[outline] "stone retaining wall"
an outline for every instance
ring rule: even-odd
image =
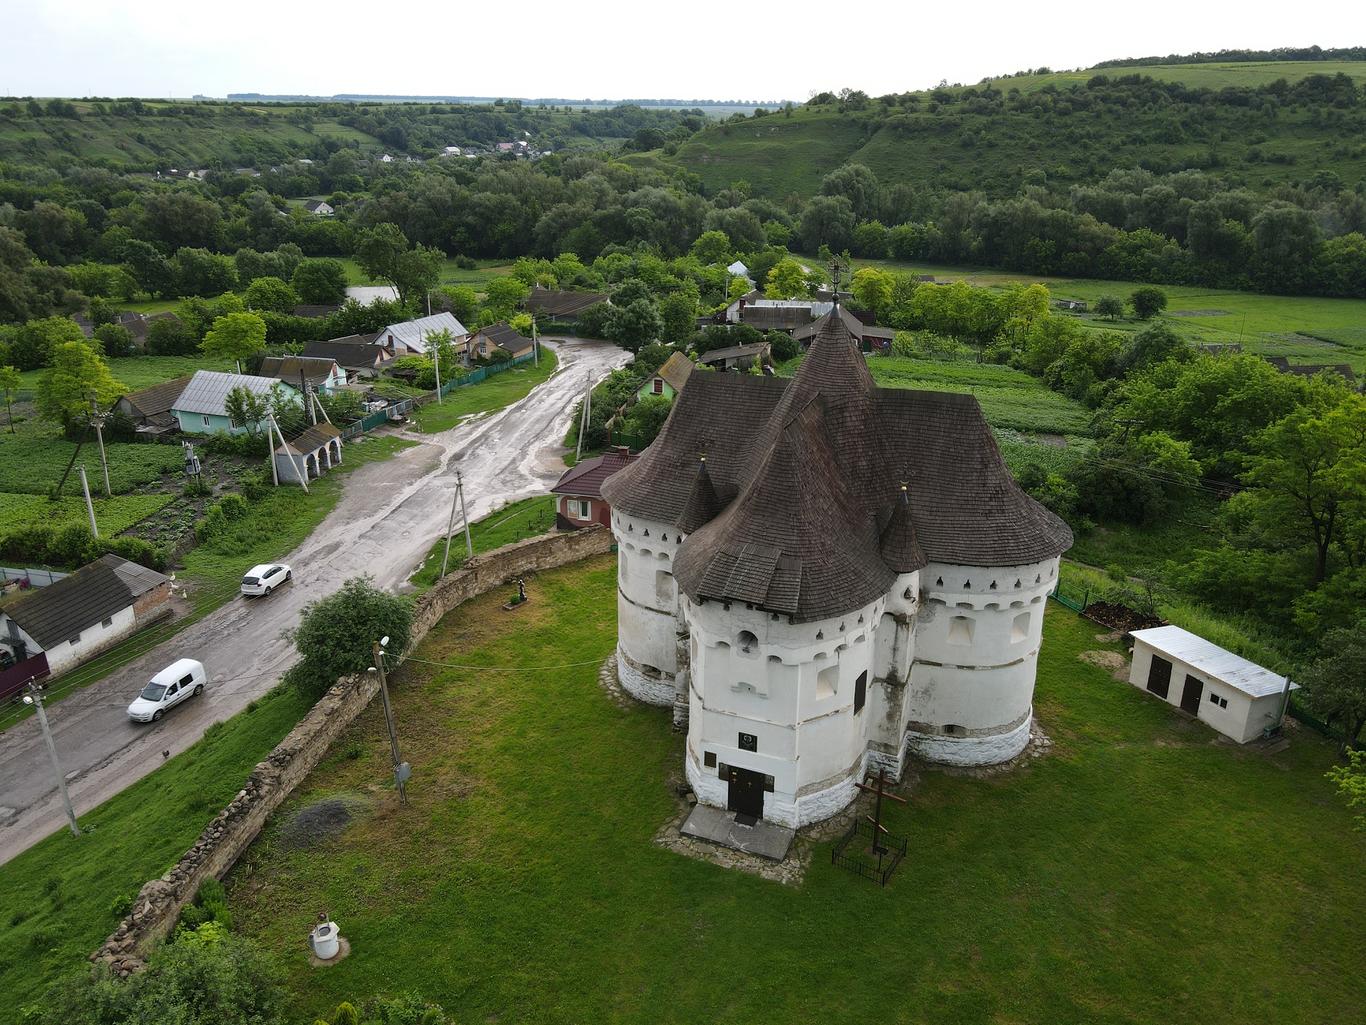
[[[183,907],[192,900],[205,878],[222,878],[257,836],[270,815],[319,762],[338,735],[364,710],[378,689],[377,680],[369,673],[341,678],[249,776],[245,786],[203,831],[195,843],[163,877],[146,882],[136,897],[132,911],[89,959],[109,964],[123,978],[140,969],[153,946],[172,931]],[[416,646],[443,616],[467,600],[496,588],[519,576],[560,566],[612,550],[613,538],[608,528],[596,526],[569,533],[542,535],[476,557],[467,567],[450,574],[417,599],[413,611],[412,646]]]

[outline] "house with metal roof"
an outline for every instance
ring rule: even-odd
[[[585,309],[609,300],[607,294],[584,292],[555,290],[547,289],[537,285],[532,288],[524,303],[526,309],[535,315],[568,323],[574,323]]]
[[[673,707],[676,726],[686,727],[685,775],[702,805],[734,813],[743,825],[765,820],[790,828],[829,817],[848,805],[868,771],[899,777],[909,755],[951,765],[988,765],[1015,759],[1029,744],[1034,686],[1047,595],[1056,584],[1060,556],[1073,543],[1069,526],[1018,488],[973,395],[878,387],[843,317],[829,313],[822,321],[794,378],[694,372],[653,444],[602,484],[618,549],[618,678],[624,689],[644,701]]]
[[[1170,625],[1131,632],[1134,647],[1129,679],[1132,684],[1178,708],[1238,743],[1246,743],[1264,735],[1266,731],[1280,725],[1287,709],[1290,692],[1300,687],[1286,678],[1179,627]]]
[[[574,530],[597,523],[608,527],[611,522],[611,508],[600,491],[605,481],[636,458],[627,447],[618,446],[599,456],[581,461],[563,473],[551,491],[556,497],[556,527],[561,530]]]
[[[277,379],[269,377],[200,370],[196,372],[172,405],[171,411],[183,432],[203,434],[222,433],[238,434],[259,430],[261,425],[233,426],[226,408],[227,396],[235,389],[243,389],[266,400],[277,394],[281,400],[302,405],[302,397],[298,390]]]
[[[448,330],[456,346],[463,346],[469,332],[450,312],[442,312],[391,325],[377,333],[374,345],[389,346],[398,356],[409,355],[425,355],[429,349],[428,336]]]
[[[81,663],[150,622],[169,614],[170,580],[166,576],[110,553],[49,585],[24,591],[0,608],[0,645],[16,662],[5,671],[8,680],[17,665],[24,679],[11,683],[16,690],[28,677],[56,674]]]
[[[312,341],[305,343],[302,355],[309,358],[331,359],[347,372],[348,377],[374,377],[396,357],[392,346],[378,342],[379,334],[352,335],[324,341]]]
[[[636,393],[638,399],[653,396],[661,396],[673,400],[686,384],[694,369],[694,364],[685,354],[674,351],[652,376],[643,382]]]

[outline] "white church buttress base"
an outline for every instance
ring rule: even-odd
[[[984,766],[1006,762],[1020,754],[1028,744],[1032,710],[1019,723],[1005,732],[981,736],[928,735],[911,730],[907,735],[907,748],[909,752],[929,762],[957,766]]]
[[[648,704],[667,707],[673,706],[676,694],[676,685],[673,677],[656,670],[652,673],[629,658],[619,646],[616,653],[618,678],[623,689],[637,699]]]

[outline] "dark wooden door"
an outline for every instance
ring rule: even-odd
[[[1154,654],[1151,660],[1147,684],[1147,690],[1164,699],[1168,699],[1172,666],[1170,662]]]
[[[730,765],[728,769],[728,810],[737,812],[737,821],[741,815],[754,822],[762,818],[765,781],[763,774]]]
[[[1192,715],[1198,715],[1200,704],[1203,694],[1203,685],[1202,681],[1190,675],[1186,675],[1180,705],[1182,710]]]

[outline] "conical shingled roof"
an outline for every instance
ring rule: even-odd
[[[827,618],[868,603],[885,593],[896,575],[880,558],[874,525],[855,497],[844,488],[837,454],[826,429],[820,399],[814,399],[782,428],[745,489],[720,516],[688,537],[675,559],[674,572],[681,588],[693,598],[742,601],[804,621]]]
[[[974,396],[877,387],[842,317],[823,317],[798,375],[791,382],[733,374],[694,374],[653,446],[604,485],[604,495],[619,512],[676,525],[689,535],[680,547],[674,567],[682,590],[695,600],[738,600],[803,619],[846,613],[884,592],[896,573],[920,568],[931,561],[982,567],[1016,566],[1055,557],[1072,545],[1067,525],[1020,490],[1006,467]],[[697,456],[707,452],[706,477],[716,501],[698,482]],[[700,522],[713,503],[726,506],[704,525]]]
[[[707,471],[706,457],[704,453],[699,459],[697,474],[687,501],[675,524],[683,533],[690,533],[712,520],[724,509],[728,502],[721,499],[716,490]]]

